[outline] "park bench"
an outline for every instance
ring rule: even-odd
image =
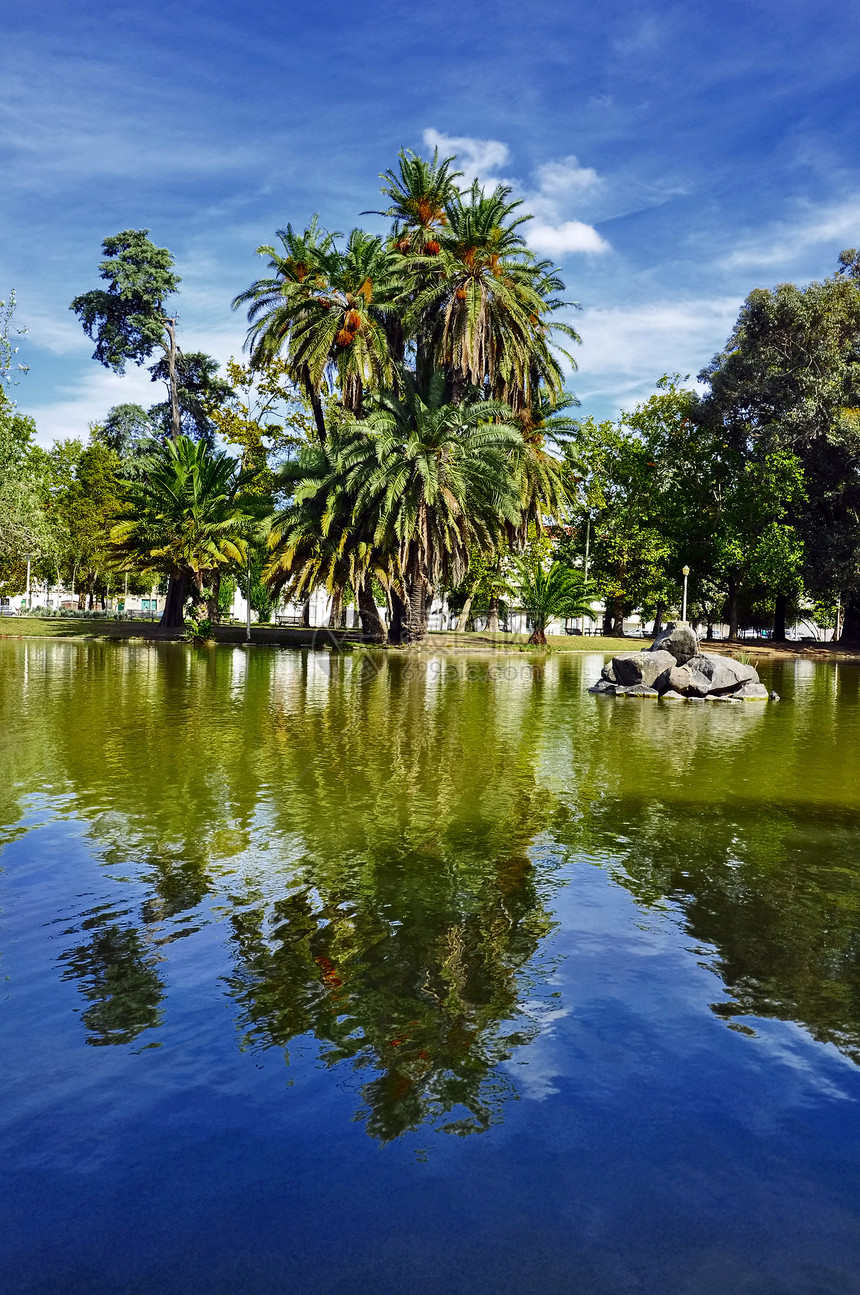
[[[280,614],[276,616],[276,621],[279,626],[293,626],[302,627],[304,623],[301,615],[282,615]]]

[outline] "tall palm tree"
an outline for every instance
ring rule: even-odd
[[[248,538],[256,524],[253,511],[261,505],[243,494],[253,474],[243,472],[233,458],[182,435],[175,440],[162,443],[150,454],[146,474],[127,483],[124,508],[110,534],[114,568],[127,571],[167,573],[171,584],[160,624],[168,629],[183,625],[183,608],[189,592],[202,598],[205,579],[226,567],[245,563]]]
[[[344,409],[360,417],[365,389],[393,381],[394,373],[390,343],[385,324],[402,289],[402,260],[379,238],[354,228],[343,251],[336,246],[337,235],[321,235],[315,220],[303,235],[296,235],[289,226],[279,232],[284,254],[269,245],[257,249],[259,254],[269,256],[270,276],[257,281],[232,301],[234,310],[247,303],[252,367],[285,350],[289,372],[311,402],[320,441],[327,436],[321,397],[331,380],[338,379]]]
[[[431,274],[406,311],[406,329],[431,338],[436,364],[448,367],[452,374],[451,397],[459,400],[469,385],[487,389],[492,397],[505,400],[516,413],[527,406],[541,379],[558,395],[562,388],[561,370],[549,344],[556,329],[575,339],[574,329],[549,317],[563,305],[552,295],[561,283],[548,262],[537,261],[527,247],[520,227],[531,217],[518,214],[519,201],[511,201],[511,188],[500,184],[488,196],[475,181],[468,194],[452,196],[446,207],[447,225],[439,234],[439,254],[411,257],[411,265]]]
[[[580,573],[558,561],[554,561],[547,572],[540,564],[530,564],[523,560],[514,560],[516,573],[514,584],[519,601],[532,621],[532,632],[528,642],[539,645],[546,645],[546,625],[555,617],[573,617],[591,614],[589,588]]]

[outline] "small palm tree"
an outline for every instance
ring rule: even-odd
[[[116,569],[146,573],[166,573],[171,580],[161,624],[170,628],[182,627],[185,600],[191,592],[200,600],[206,579],[231,565],[243,565],[247,556],[247,539],[256,526],[254,513],[260,510],[260,502],[243,495],[254,473],[243,473],[234,459],[184,435],[160,445],[149,455],[146,474],[127,483],[123,510],[111,532],[112,564]]]
[[[540,645],[546,645],[546,626],[554,617],[573,617],[591,614],[589,589],[581,574],[558,561],[554,561],[547,572],[540,564],[532,564],[517,559],[514,563],[516,572],[514,583],[520,604],[532,620],[532,632],[528,641]]]

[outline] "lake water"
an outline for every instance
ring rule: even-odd
[[[840,1295],[860,1291],[860,677],[857,664],[773,663],[761,676],[783,696],[780,705],[676,706],[589,696],[602,655],[411,660],[401,656],[4,639],[0,644],[0,1283],[4,1295],[175,1295],[571,1293],[575,1295]]]

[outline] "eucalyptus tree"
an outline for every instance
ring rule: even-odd
[[[186,597],[202,600],[207,579],[230,567],[246,564],[248,540],[255,531],[254,502],[247,494],[251,474],[243,473],[234,459],[182,435],[177,440],[158,444],[151,454],[146,474],[127,483],[122,509],[110,534],[115,568],[145,573],[167,573],[171,582],[161,622],[165,628],[181,628]]]
[[[842,253],[835,276],[800,288],[790,283],[753,291],[743,305],[725,348],[699,376],[711,387],[701,406],[702,420],[745,462],[753,458],[763,464],[777,450],[796,456],[803,474],[804,491],[794,490],[782,524],[795,527],[804,544],[803,579],[812,595],[841,591],[846,610],[843,638],[860,642],[860,397],[860,262],[853,248]],[[796,564],[790,552],[777,591],[783,606],[796,578]]]

